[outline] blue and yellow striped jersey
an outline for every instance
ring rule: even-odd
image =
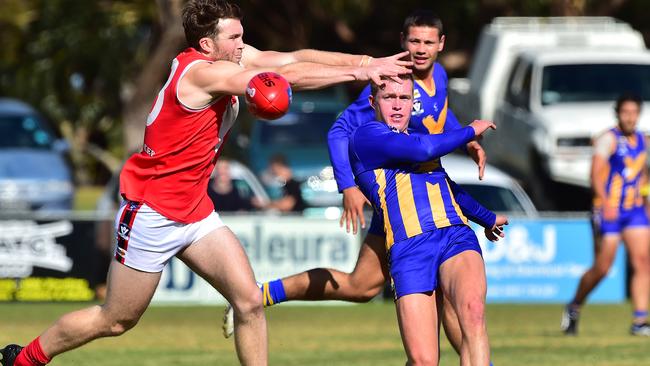
[[[408,129],[410,133],[431,134],[438,134],[450,129],[456,129],[461,127],[456,118],[448,107],[447,86],[447,76],[443,67],[436,62],[433,67],[432,77],[433,81],[432,86],[427,86],[424,81],[415,79],[413,101],[413,106],[410,123]]]
[[[640,193],[640,185],[643,171],[646,167],[647,154],[644,136],[639,131],[629,137],[624,136],[619,128],[613,128],[608,133],[613,133],[616,139],[616,149],[612,155],[608,158],[608,169],[603,173],[607,176],[605,188],[609,205],[619,208],[623,210],[628,210],[642,206],[644,201]],[[603,203],[599,200],[595,198],[593,207],[597,209],[601,207]]]
[[[435,62],[432,73],[433,86],[429,87],[422,81],[416,80],[414,86],[413,106],[408,131],[412,134],[436,134],[461,128],[460,124],[448,105],[447,88],[447,74],[442,65]],[[361,93],[355,102],[343,111],[339,117],[334,123],[328,134],[328,146],[336,180],[340,191],[355,185],[353,172],[350,168],[348,152],[348,142],[352,132],[364,123],[375,120],[375,114],[369,103],[370,87],[368,86]],[[439,165],[441,161],[437,160],[428,164],[429,168]]]
[[[352,135],[350,142],[350,151],[351,163],[357,184],[383,219],[387,249],[394,243],[425,232],[448,226],[466,224],[467,220],[453,195],[447,175],[441,166],[434,167],[426,163],[450,152],[474,138],[474,131],[470,126],[442,134],[430,135],[413,135],[397,132],[382,122],[372,121],[360,126]]]

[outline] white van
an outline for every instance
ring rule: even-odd
[[[632,91],[650,102],[650,54],[645,47],[641,34],[626,24],[611,18],[497,18],[483,31],[468,79],[458,79],[450,81],[450,103],[460,120],[469,121],[478,118],[493,120],[498,125],[498,131],[487,136],[483,143],[491,162],[505,169],[524,182],[529,191],[538,202],[544,199],[545,189],[554,181],[588,188],[592,137],[615,125],[614,103],[619,94]],[[639,127],[643,132],[650,132],[650,116],[642,115]]]

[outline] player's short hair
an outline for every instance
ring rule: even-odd
[[[190,0],[184,7],[182,13],[182,17],[186,40],[189,46],[200,50],[199,39],[206,37],[214,37],[219,33],[218,24],[219,20],[224,19],[242,19],[242,13],[239,6],[228,2],[224,0]]]
[[[371,96],[376,97],[379,90],[383,90],[385,86],[384,82],[381,84],[377,84],[373,82],[371,82]],[[412,74],[400,74],[398,77],[403,80],[411,80],[413,83],[413,78]],[[382,75],[381,79],[382,81],[389,80],[391,79]]]
[[[441,20],[433,11],[426,9],[419,9],[414,11],[406,17],[403,24],[402,33],[404,36],[408,36],[409,28],[412,27],[419,26],[432,27],[438,29],[439,36],[442,37],[444,34],[443,28],[443,24]]]
[[[274,164],[283,166],[288,167],[288,163],[286,158],[284,155],[280,154],[274,154],[269,160],[269,165],[273,165]]]
[[[642,100],[640,96],[636,94],[628,92],[622,94],[617,98],[615,106],[615,112],[618,113],[623,103],[627,102],[631,102],[636,103],[640,110],[642,106]]]

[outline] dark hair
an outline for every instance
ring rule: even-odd
[[[636,104],[640,109],[642,105],[642,99],[637,94],[631,93],[628,92],[623,94],[618,97],[616,101],[615,108],[616,113],[619,113],[620,108],[624,102],[632,102]]]
[[[444,34],[442,21],[437,15],[430,10],[426,9],[419,9],[414,11],[406,17],[403,24],[402,33],[405,38],[408,34],[410,27],[418,26],[422,26],[437,28],[440,37]]]
[[[288,168],[288,163],[286,158],[284,155],[280,154],[274,154],[269,160],[269,165],[278,164],[276,165],[287,166]]]
[[[230,3],[224,0],[189,0],[183,9],[182,17],[186,40],[189,46],[199,50],[199,39],[206,37],[213,37],[217,35],[219,30],[217,25],[220,19],[242,19],[242,15],[241,10],[238,5]]]
[[[371,82],[371,95],[375,98],[379,90],[381,90],[385,87],[385,83],[380,84],[380,85],[376,84],[373,82]],[[413,77],[412,74],[401,74],[400,73],[399,78],[403,80],[409,80],[413,81]],[[387,77],[383,76],[382,75],[381,80],[391,80]]]

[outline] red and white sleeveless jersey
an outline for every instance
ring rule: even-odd
[[[145,203],[164,216],[174,221],[185,223],[197,222],[206,217],[214,210],[214,206],[207,193],[208,182],[223,143],[238,114],[238,98],[233,96],[222,96],[203,108],[193,109],[182,104],[178,97],[177,90],[179,81],[192,65],[202,62],[212,61],[192,48],[188,48],[177,56],[172,63],[170,76],[160,91],[147,120],[142,151],[131,156],[124,165],[120,178],[120,192],[126,199]]]

